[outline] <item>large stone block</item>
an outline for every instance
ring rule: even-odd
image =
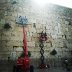
[[[17,40],[13,40],[13,46],[23,46],[23,41]]]
[[[28,46],[31,47],[35,47],[35,42],[33,41],[31,42],[27,42]]]

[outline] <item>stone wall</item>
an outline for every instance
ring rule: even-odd
[[[46,59],[50,59],[54,58],[56,59],[63,58],[67,57],[67,58],[71,57],[72,45],[72,20],[71,22],[72,18],[71,19],[72,15],[72,10],[68,8],[63,7],[51,4],[47,5],[44,7],[40,7],[38,6],[33,2],[29,0],[1,0],[0,3],[0,59],[8,59],[9,56],[12,59],[16,59],[18,58],[18,54],[15,48],[17,48],[14,46],[22,47],[23,45],[23,27],[20,25],[16,24],[16,19],[20,16],[26,16],[28,20],[28,24],[26,28],[27,34],[26,33],[27,38],[28,50],[31,51],[31,60],[32,58],[37,59],[39,59],[40,55],[39,38],[39,34],[43,31],[45,31],[45,27],[46,27],[46,31],[47,33],[48,39],[44,44],[44,48],[45,52],[44,55]],[[4,29],[4,25],[5,23],[9,23],[11,26],[12,27],[8,30]],[[58,53],[54,56],[50,55],[50,53],[54,48],[57,52]]]

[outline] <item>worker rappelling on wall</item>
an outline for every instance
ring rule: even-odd
[[[47,66],[44,61],[45,60],[44,53],[44,42],[47,41],[47,36],[46,32],[44,33],[43,34],[43,30],[40,34],[39,40],[40,44],[39,46],[41,49],[40,50],[41,58],[40,56],[41,64],[38,66],[42,69],[43,68],[47,68]]]
[[[26,37],[26,32],[25,27],[28,23],[28,19],[27,19],[25,15],[25,17],[19,16],[19,17],[16,21],[16,23],[22,25],[23,27],[23,42],[24,48],[23,46],[24,50],[24,54],[25,54],[23,58],[19,57],[17,60],[17,64],[14,68],[14,72],[18,72],[25,71],[25,72],[29,70],[30,68],[30,71],[33,71],[33,66],[30,66],[30,59],[28,55],[28,49]]]

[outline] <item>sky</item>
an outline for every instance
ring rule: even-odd
[[[48,3],[56,4],[62,6],[70,8],[72,8],[72,0],[34,0],[37,4],[42,5],[44,5]]]

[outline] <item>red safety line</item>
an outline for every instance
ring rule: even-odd
[[[24,48],[25,56],[28,56],[28,49],[26,37],[26,32],[24,26],[23,27],[23,42]]]

